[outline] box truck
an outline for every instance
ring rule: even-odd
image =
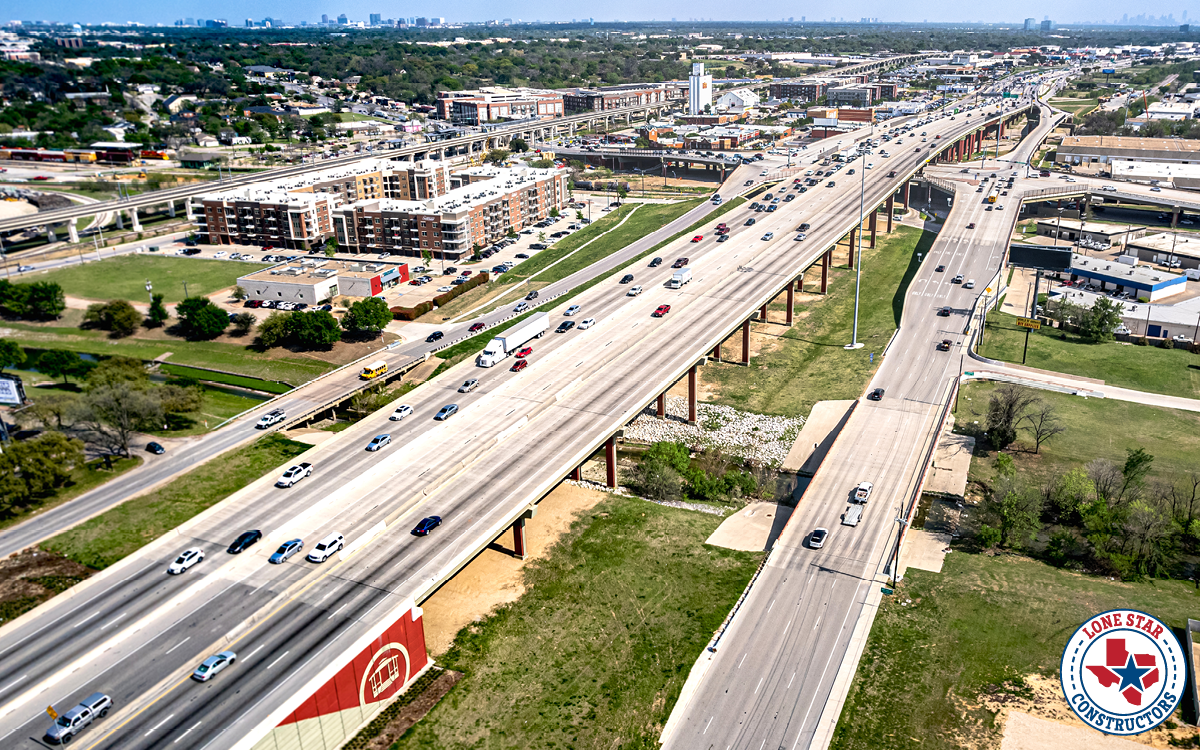
[[[502,333],[491,340],[477,359],[477,365],[481,367],[491,367],[507,357],[533,339],[541,337],[549,328],[549,314],[545,312],[538,312],[516,326]]]
[[[692,272],[690,268],[686,267],[674,272],[672,277],[667,283],[667,287],[671,289],[678,289],[692,280]]]

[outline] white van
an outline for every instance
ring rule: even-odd
[[[968,279],[964,284],[964,288],[971,289],[975,288],[975,279]]]
[[[318,563],[322,563],[335,553],[344,548],[344,536],[337,532],[332,532],[320,540],[306,558],[309,562]]]

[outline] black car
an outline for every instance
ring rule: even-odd
[[[533,290],[526,295],[525,300],[533,300],[538,298],[539,294],[537,290]]]
[[[867,396],[868,400],[881,401],[885,393],[885,389],[881,388],[876,388]]]
[[[756,219],[753,217],[749,217],[745,223],[746,226],[754,225],[756,223]]]
[[[252,530],[241,533],[226,550],[230,554],[238,554],[257,543],[263,536],[261,530]]]
[[[945,270],[945,265],[939,265],[935,268],[935,272],[944,272]]]
[[[421,536],[425,536],[441,524],[442,520],[439,516],[431,516],[423,519],[417,524],[411,532],[412,535]]]
[[[806,232],[810,229],[810,224],[806,222],[807,223],[803,223],[799,226],[797,231]]]
[[[556,330],[557,333],[564,333],[570,330],[575,327],[575,321],[564,321],[560,323]]]
[[[628,284],[634,280],[634,276],[631,274],[626,274],[621,278],[619,283],[624,284]]]
[[[161,455],[165,452],[165,448],[160,444],[156,442],[151,442],[146,445],[146,451],[151,453],[155,455]]]
[[[661,265],[664,260],[660,257],[656,257],[649,263],[649,267],[657,267]]]
[[[718,242],[718,243],[727,241],[729,239],[729,235],[725,234],[723,234],[718,236],[716,241]]]
[[[443,332],[439,331],[434,331],[427,337],[426,342],[433,342],[439,340],[444,336]]]

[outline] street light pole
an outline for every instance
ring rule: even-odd
[[[150,300],[151,306],[153,303],[152,284],[150,280],[147,280],[145,284],[145,288],[148,294]]]
[[[843,348],[847,350],[855,350],[861,348],[865,345],[857,340],[860,299],[862,255],[862,237],[865,208],[865,187],[866,153],[862,157],[862,165],[860,177],[860,210],[858,226],[856,234],[857,244],[856,259],[857,257],[856,270],[855,304],[852,337],[852,342]]]

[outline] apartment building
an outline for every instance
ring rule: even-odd
[[[428,254],[435,259],[458,261],[471,255],[476,247],[481,248],[546,217],[555,209],[561,209],[568,200],[568,170],[552,169],[479,167],[455,174],[462,184],[444,195],[421,201],[386,199],[363,200],[338,207],[333,214],[334,235],[343,251],[365,253],[387,252],[412,257]]]
[[[204,194],[191,199],[200,241],[211,244],[271,245],[291,249],[310,249],[333,235],[332,214],[340,206],[365,200],[391,199],[409,201],[427,200],[451,192],[452,182],[448,167],[443,162],[425,161],[410,163],[374,159],[299,176],[267,181],[233,189]]]
[[[499,120],[560,117],[565,113],[564,98],[562,92],[528,88],[485,87],[474,91],[443,91],[438,93],[437,110],[439,117],[460,125],[476,125]]]
[[[576,88],[562,91],[566,114],[575,114],[616,109],[665,102],[673,102],[686,103],[688,96],[688,86],[684,81],[646,84],[631,84],[594,88]]]

